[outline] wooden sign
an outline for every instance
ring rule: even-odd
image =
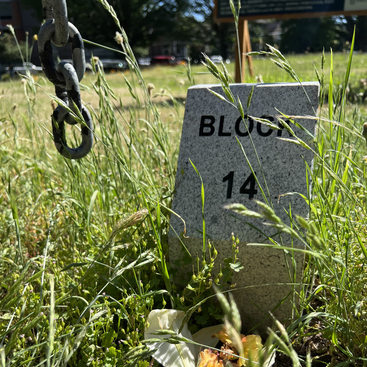
[[[276,18],[301,18],[337,15],[359,15],[367,14],[367,0],[307,0],[301,1],[297,0],[241,0],[240,16],[249,20],[253,19]],[[215,17],[219,22],[233,21],[233,15],[229,4],[229,0],[215,0]],[[233,0],[236,7],[237,5],[237,0]]]

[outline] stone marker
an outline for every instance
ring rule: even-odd
[[[251,117],[267,119],[278,126],[281,114],[298,117],[293,119],[305,129],[289,124],[299,138],[312,145],[316,124],[315,119],[304,119],[299,116],[315,116],[318,106],[319,84],[315,82],[308,83],[244,84],[231,85],[232,94],[241,100],[247,118],[244,122],[235,107],[212,94],[209,89],[224,96],[221,87],[217,85],[200,85],[192,87],[188,90],[178,163],[174,198],[172,208],[186,222],[186,234],[183,235],[184,225],[179,216],[171,215],[171,229],[169,234],[170,260],[173,265],[184,255],[182,241],[195,259],[202,254],[202,221],[201,182],[190,161],[195,165],[202,178],[205,191],[205,212],[206,234],[218,251],[218,263],[232,254],[231,233],[239,238],[239,258],[244,268],[234,278],[237,288],[233,293],[240,310],[244,327],[262,330],[271,324],[270,311],[281,321],[287,323],[292,317],[292,299],[295,295],[294,288],[290,283],[300,282],[303,269],[304,255],[295,252],[295,268],[283,250],[260,246],[248,246],[247,243],[270,243],[266,235],[271,235],[279,242],[280,238],[272,227],[265,226],[261,220],[244,217],[224,208],[229,203],[243,203],[249,210],[259,211],[255,200],[265,202],[260,187],[251,171],[238,141],[242,144],[247,157],[276,214],[286,223],[290,222],[287,212],[291,209],[293,215],[308,216],[308,206],[302,197],[295,193],[308,194],[306,164],[311,168],[313,156],[312,152],[298,145],[278,138],[293,139],[286,129],[272,129]],[[289,247],[302,245],[282,235],[283,245]],[[192,273],[181,268],[182,277]],[[252,98],[247,109],[249,97],[253,90]],[[252,226],[258,227],[265,235]]]

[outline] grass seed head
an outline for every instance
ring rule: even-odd
[[[116,42],[118,44],[122,46],[124,41],[122,34],[116,31],[114,39]]]
[[[154,84],[150,83],[148,83],[147,88],[149,96],[153,95],[152,94],[152,92],[155,88]]]

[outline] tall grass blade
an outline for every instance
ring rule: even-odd
[[[50,297],[49,318],[49,333],[47,351],[47,367],[51,367],[52,365],[52,360],[51,362],[52,354],[54,349],[55,329],[55,303],[54,282],[54,277],[52,274],[50,277]]]
[[[206,254],[206,231],[205,212],[205,196],[204,183],[202,177],[200,173],[194,164],[191,160],[191,159],[189,160],[191,164],[199,178],[201,183],[201,202],[202,222],[202,232],[203,232],[202,236],[203,240],[202,249],[202,255],[205,260]]]
[[[351,69],[353,57],[354,49],[355,42],[356,28],[354,28],[353,35],[351,43],[349,55],[347,64],[346,69],[343,86],[342,95],[342,99],[340,111],[339,121],[341,121],[345,116],[345,111],[346,97],[347,89],[350,78]]]
[[[329,86],[328,99],[329,115],[329,119],[330,121],[333,120],[334,103],[333,100],[333,71],[334,73],[333,66],[333,53],[331,49],[330,52],[330,67]]]

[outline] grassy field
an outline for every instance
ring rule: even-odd
[[[176,66],[146,68],[140,73],[136,70],[113,74],[89,73],[82,81],[82,100],[92,113],[95,126],[96,143],[91,154],[79,161],[68,161],[57,153],[52,141],[50,116],[53,91],[51,84],[43,77],[0,82],[0,366],[152,366],[150,354],[143,342],[147,316],[152,309],[175,308],[186,311],[213,293],[210,273],[202,271],[194,275],[191,290],[176,287],[167,259],[167,236],[177,157],[187,88],[192,84],[219,83],[203,66]],[[275,329],[272,341],[278,352],[277,366],[367,366],[367,274],[366,270],[367,252],[367,199],[366,142],[361,134],[367,111],[364,103],[366,54],[354,54],[349,82],[345,82],[349,54],[333,54],[333,79],[330,78],[330,55],[308,54],[287,57],[301,81],[321,80],[323,104],[320,109],[310,218],[297,221],[297,229],[307,245],[307,259],[296,322],[285,331]],[[268,57],[255,57],[254,61],[256,78],[247,81],[279,82],[293,80],[289,74],[272,63]],[[218,307],[204,303],[190,319],[190,328],[196,329],[221,320],[222,314]],[[68,127],[67,132],[76,145],[79,138],[76,127]],[[227,67],[233,73],[233,63]]]

